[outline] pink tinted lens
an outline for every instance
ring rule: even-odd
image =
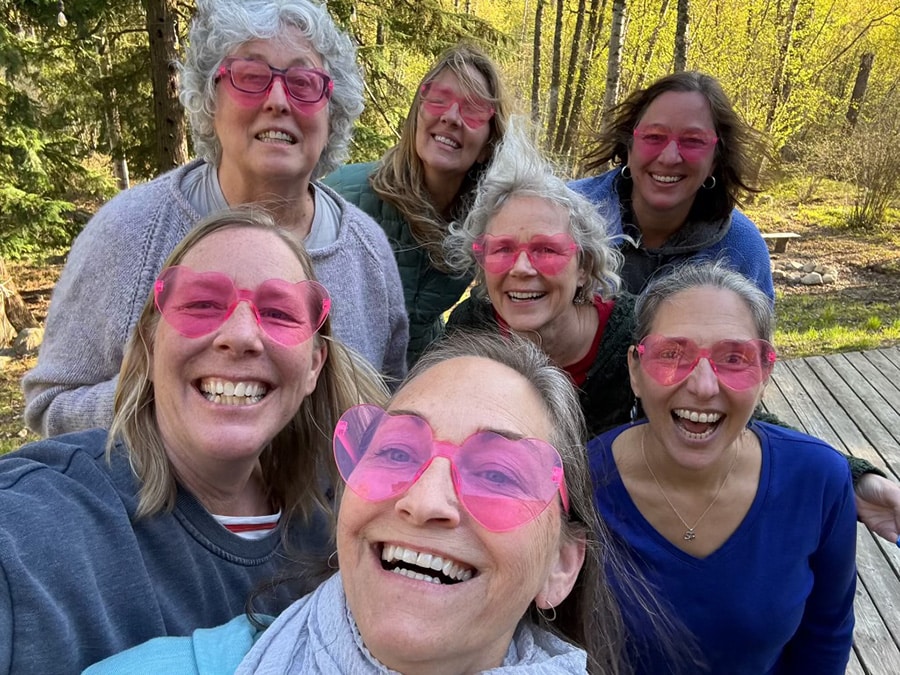
[[[330,299],[324,287],[313,281],[289,282],[279,279],[267,279],[254,290],[236,288],[231,278],[221,273],[211,272],[198,273],[184,266],[175,266],[165,269],[156,282],[154,292],[156,305],[166,322],[187,338],[197,338],[215,331],[226,322],[240,302],[245,301],[250,304],[257,322],[269,337],[282,345],[291,346],[299,344],[310,338],[321,326],[330,310]]]
[[[633,133],[635,140],[635,149],[645,155],[654,155],[660,153],[674,140],[680,154],[687,160],[698,160],[707,156],[715,146],[718,140],[714,132],[706,130],[698,130],[677,134],[664,127],[637,127]]]
[[[334,454],[339,471],[349,488],[359,496],[370,501],[379,501],[400,496],[407,491],[437,456],[447,458],[453,466],[454,487],[464,507],[477,522],[491,531],[507,531],[521,526],[537,517],[560,492],[564,508],[568,509],[561,459],[553,446],[536,439],[512,440],[491,432],[480,432],[470,437],[460,446],[434,440],[432,430],[424,419],[409,415],[389,415],[376,406],[360,405],[345,411],[334,432]]]
[[[702,349],[694,342],[686,338],[673,338],[656,335],[651,335],[644,338],[638,347],[642,367],[659,383],[666,386],[678,384],[687,378],[702,358],[708,359],[720,382],[732,390],[744,390],[759,384],[770,374],[776,359],[774,347],[766,341],[761,339],[745,341],[725,340],[714,343],[710,349]]]
[[[503,236],[482,235],[473,244],[473,253],[479,265],[492,274],[503,274],[511,270],[522,251],[525,251],[532,267],[545,276],[555,276],[564,269],[577,250],[577,246],[571,236],[564,233],[553,235],[538,235],[523,244],[513,237]]]
[[[457,96],[453,91],[447,88],[426,84],[421,87],[423,108],[431,115],[439,116],[447,112],[454,104],[458,105],[459,113],[466,125],[472,129],[478,129],[486,123],[493,117],[495,112],[493,106],[486,102],[475,99],[468,99]]]

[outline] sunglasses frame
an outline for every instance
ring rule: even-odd
[[[551,277],[556,276],[561,273],[570,260],[575,256],[579,248],[573,237],[567,233],[560,233],[553,235],[535,235],[526,242],[520,242],[510,235],[497,236],[484,234],[477,237],[472,244],[473,255],[478,265],[487,272],[493,274],[504,274],[509,272],[515,265],[521,255],[524,251],[531,267],[544,276]],[[508,263],[491,263],[487,261],[489,254],[486,249],[486,245],[494,240],[506,240],[515,241],[515,252],[510,254]],[[558,269],[554,269],[556,262],[550,269],[544,269],[548,262],[535,253],[534,249],[544,243],[555,243],[564,241],[563,252],[553,255],[565,259]]]
[[[254,289],[243,289],[238,287],[232,278],[222,272],[197,272],[185,265],[175,265],[164,269],[154,283],[154,305],[164,320],[177,332],[187,338],[196,339],[206,336],[220,329],[229,320],[240,303],[247,302],[252,310],[258,326],[266,336],[282,346],[292,347],[304,343],[319,331],[330,313],[331,299],[327,289],[317,281],[307,280],[292,283],[282,279],[273,278],[263,281]],[[189,274],[187,284],[197,283],[198,278],[221,277],[229,282],[232,289],[228,299],[230,303],[224,311],[218,324],[202,332],[187,329],[188,321],[176,321],[177,308],[166,309],[169,305],[167,293],[167,284],[171,278],[177,286],[175,279],[185,273]],[[299,340],[283,341],[271,332],[261,314],[257,303],[259,290],[271,282],[278,282],[289,287],[301,289],[302,298],[305,302],[309,301],[309,289],[322,299],[318,317],[307,325],[314,326],[307,336],[303,330]],[[203,322],[195,319],[194,323]],[[206,320],[211,324],[211,319]]]
[[[416,415],[392,415],[381,408],[370,404],[359,404],[345,411],[336,425],[333,440],[334,457],[339,472],[347,487],[360,498],[374,503],[400,498],[417,482],[437,458],[446,458],[450,464],[452,481],[455,493],[464,510],[484,528],[494,532],[504,532],[517,529],[531,522],[547,509],[558,493],[564,513],[569,514],[569,500],[565,480],[562,458],[554,447],[545,441],[531,438],[510,439],[490,431],[483,431],[472,434],[459,445],[435,439],[433,430],[426,420]],[[553,467],[548,478],[555,486],[552,493],[540,509],[530,512],[529,518],[502,526],[492,525],[483,512],[479,515],[471,510],[470,502],[484,496],[465,489],[467,482],[462,479],[456,459],[470,447],[470,443],[481,437],[489,437],[496,442],[521,445],[533,448],[540,452],[552,451]],[[370,444],[379,428],[388,420],[402,420],[408,418],[429,431],[431,445],[429,458],[420,464],[410,479],[397,484],[391,484],[391,489],[374,497],[364,487],[370,484],[353,480],[353,476],[370,449]],[[498,492],[495,498],[504,498],[512,502],[525,502]],[[375,474],[373,469],[368,475]]]
[[[448,88],[440,87],[447,90],[447,95],[450,101],[446,106],[436,103],[428,98],[428,94],[434,85],[433,81],[422,84],[419,91],[421,103],[429,114],[439,117],[451,109],[453,105],[457,104],[460,117],[469,129],[478,129],[490,122],[496,113],[496,107],[485,100],[486,117],[481,120],[481,116],[473,117],[464,111],[474,106],[467,98],[458,96]]]
[[[650,362],[642,368],[659,384],[665,386],[675,386],[687,380],[699,364],[701,359],[706,359],[720,384],[733,391],[744,391],[760,384],[769,377],[777,359],[777,355],[774,346],[764,339],[742,340],[719,340],[709,348],[701,348],[695,341],[682,337],[673,337],[656,334],[651,334],[644,337],[634,348],[639,360],[643,363]],[[646,355],[648,347],[644,344],[649,340],[671,343],[681,347],[686,346],[696,351],[696,357],[680,379],[661,379],[660,367],[654,366],[654,359]],[[759,363],[737,371],[725,371],[725,375],[720,371],[721,366],[712,358],[717,348],[724,343],[751,345],[756,347],[760,356]],[[745,373],[754,369],[758,370],[760,377],[746,386],[736,387],[729,383],[730,377],[727,372]],[[671,369],[672,376],[684,367],[679,357],[676,367]]]
[[[684,133],[677,134],[668,128],[656,125],[639,125],[634,128],[632,135],[635,140],[635,146],[641,145],[644,149],[638,149],[639,152],[648,156],[653,155],[659,155],[671,142],[675,142],[679,153],[686,161],[699,161],[715,150],[719,140],[714,130],[693,130],[692,132],[706,143],[702,148],[685,148],[683,144],[685,138]],[[667,136],[665,141],[657,145],[648,143],[640,134],[649,129],[658,129],[658,134]]]
[[[291,66],[285,69],[276,68],[265,61],[259,59],[239,57],[228,57],[222,62],[217,70],[215,82],[219,81],[227,75],[230,83],[239,92],[251,95],[266,95],[270,92],[276,78],[281,78],[286,93],[289,99],[296,107],[314,112],[320,109],[331,99],[334,87],[334,81],[329,75],[320,69],[301,66]],[[258,63],[266,66],[269,70],[270,78],[267,84],[257,91],[243,88],[236,83],[232,65],[237,62],[245,62]],[[311,100],[305,100],[298,97],[292,92],[288,80],[288,72],[298,69],[313,74],[322,79],[322,87],[318,98]]]

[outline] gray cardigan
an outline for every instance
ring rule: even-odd
[[[117,195],[99,210],[75,241],[53,295],[37,366],[23,378],[26,423],[32,430],[46,436],[95,427],[108,427],[111,421],[113,397],[126,344],[166,257],[202,216],[190,204],[180,188],[182,176],[203,160],[197,160]],[[375,222],[328,187],[316,184],[339,204],[342,213],[338,241],[310,252],[318,279],[328,289],[333,301],[331,317],[334,335],[369,360],[376,368],[391,377],[400,378],[406,372],[405,355],[408,339],[408,324],[399,274],[388,240]]]

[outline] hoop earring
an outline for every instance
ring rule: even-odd
[[[716,187],[717,181],[715,176],[711,175],[701,184],[701,187],[707,190],[711,190]],[[707,181],[711,180],[711,184],[707,185]]]
[[[549,623],[551,623],[555,621],[557,617],[557,614],[554,606],[550,605],[546,610],[536,606],[536,611],[543,619]],[[551,612],[550,616],[544,613],[546,611]]]
[[[640,399],[637,397],[635,397],[633,404],[630,410],[630,420],[633,424],[639,418],[640,414]]]
[[[629,166],[626,164],[621,170],[620,174],[623,179],[627,180],[631,180],[632,176],[632,173]]]
[[[338,552],[335,549],[329,556],[327,560],[327,568],[334,570],[338,570],[339,566],[338,562],[336,558]]]

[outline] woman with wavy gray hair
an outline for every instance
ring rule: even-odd
[[[182,71],[182,100],[189,114],[195,146],[201,158],[118,195],[99,211],[76,240],[52,299],[44,341],[36,368],[25,377],[26,419],[31,428],[45,436],[92,427],[109,427],[113,394],[126,340],[166,256],[197,220],[231,205],[254,204],[271,211],[279,225],[303,240],[319,277],[333,298],[334,333],[390,378],[404,375],[408,326],[398,270],[385,234],[370,218],[315,179],[334,169],[345,156],[353,123],[361,112],[363,85],[350,38],[337,28],[324,7],[310,0],[199,0]]]
[[[557,365],[567,371],[580,390],[581,404],[592,436],[626,420],[634,398],[628,385],[626,356],[634,324],[632,295],[618,293],[620,257],[606,233],[605,221],[590,202],[566,186],[532,144],[518,118],[510,126],[482,182],[474,205],[464,223],[454,225],[446,242],[448,263],[461,272],[476,268],[476,284],[471,297],[453,311],[447,327],[476,326],[517,333],[537,343]]]

